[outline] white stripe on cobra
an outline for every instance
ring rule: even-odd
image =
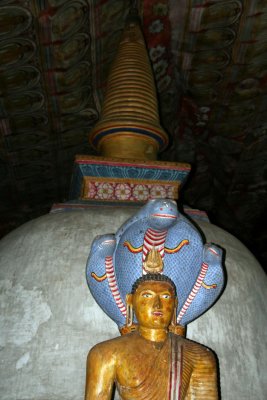
[[[182,377],[182,347],[181,343],[172,336],[171,339],[171,363],[170,368],[169,385],[169,389],[168,400],[180,400],[181,389]]]
[[[219,256],[219,254],[216,250],[211,247],[210,246],[208,250],[214,254],[214,255]]]
[[[193,288],[188,297],[182,308],[179,313],[178,317],[177,318],[177,323],[179,323],[189,307],[196,296],[201,287],[201,285],[204,279],[208,269],[208,264],[207,264],[203,262],[202,265],[200,273]]]
[[[112,256],[105,257],[105,261],[106,273],[110,289],[113,297],[116,303],[122,314],[126,317],[126,308],[121,298],[117,284],[116,278],[115,276],[113,263]]]
[[[165,253],[165,242],[168,231],[167,230],[161,231],[159,231],[149,228],[146,232],[144,237],[143,248],[142,260],[144,264],[147,254],[152,248],[153,246],[158,250],[163,260]],[[146,272],[143,268],[143,274],[146,274]]]

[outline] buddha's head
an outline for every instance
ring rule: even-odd
[[[173,319],[175,320],[177,303],[176,288],[171,279],[164,275],[158,274],[147,274],[138,279],[134,284],[132,289],[132,293],[127,296],[127,304],[131,306],[138,322],[138,325],[145,328],[156,329],[168,329]]]

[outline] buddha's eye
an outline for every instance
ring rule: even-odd
[[[142,297],[147,298],[151,298],[152,296],[152,294],[150,293],[144,293],[143,292]]]
[[[171,297],[171,295],[167,294],[163,294],[161,297],[164,299],[170,299]]]

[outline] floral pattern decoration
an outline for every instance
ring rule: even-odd
[[[134,202],[139,201],[144,202],[150,199],[159,198],[166,198],[173,199],[177,198],[177,189],[178,191],[177,183],[173,184],[169,183],[156,184],[150,183],[141,183],[113,182],[107,182],[89,181],[86,183],[86,187],[84,191],[84,199],[89,200],[95,200],[97,199],[105,201],[109,200],[120,201],[132,201]]]

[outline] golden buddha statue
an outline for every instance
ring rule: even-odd
[[[194,400],[211,400],[218,399],[216,360],[212,352],[201,345],[170,332],[175,331],[177,299],[175,283],[168,277],[158,273],[144,275],[135,282],[132,289],[132,293],[127,295],[127,324],[129,328],[133,320],[133,312],[138,323],[135,331],[114,339],[98,344],[91,349],[88,356],[85,400],[110,400],[115,382],[122,400]]]

